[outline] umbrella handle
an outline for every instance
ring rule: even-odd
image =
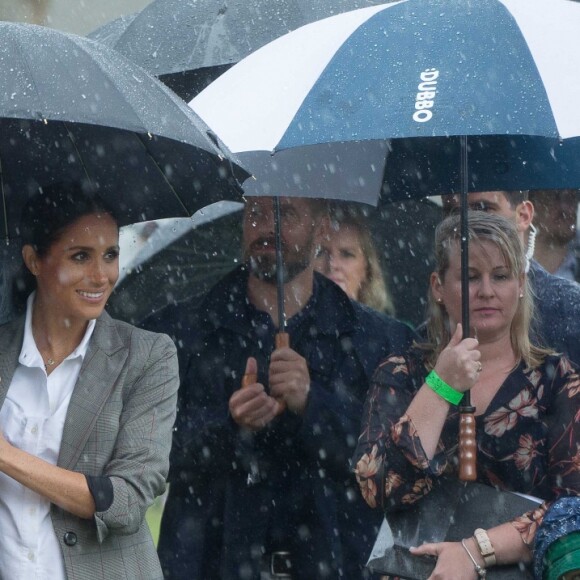
[[[242,389],[247,387],[253,384],[257,383],[257,374],[253,373],[247,373],[249,374],[244,374],[241,381],[241,387]]]
[[[285,347],[289,347],[289,333],[282,332],[275,335],[275,345],[277,349]],[[241,388],[244,388],[248,386],[257,382],[257,375],[254,373],[249,373],[243,375],[241,383]],[[278,414],[282,413],[286,408],[286,403],[282,400],[277,400],[280,406]]]
[[[477,449],[476,436],[476,424],[474,411],[470,412],[462,411],[460,415],[459,430],[459,479],[462,481],[476,481],[477,476],[476,463],[476,453]]]

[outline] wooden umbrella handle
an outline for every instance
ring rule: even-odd
[[[284,332],[279,332],[275,337],[275,345],[277,349],[290,346],[289,335],[288,333]]]
[[[476,435],[475,409],[473,412],[462,411],[460,415],[459,432],[459,479],[462,481],[476,481],[477,474],[476,465],[476,454],[477,450]]]
[[[253,373],[249,373],[243,375],[241,383],[241,388],[245,388],[252,384],[255,384],[257,381],[257,374]]]
[[[275,345],[277,349],[285,347],[289,347],[289,333],[282,332],[275,335]],[[249,373],[243,375],[241,383],[241,388],[244,388],[248,386],[257,382],[257,375],[254,373]],[[286,409],[286,405],[284,401],[279,399],[278,402],[280,406],[279,409],[278,414],[282,413]]]

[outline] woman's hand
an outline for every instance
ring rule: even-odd
[[[441,379],[457,391],[464,392],[472,388],[478,378],[482,367],[480,361],[481,354],[478,348],[479,344],[476,338],[470,338],[462,339],[462,325],[458,323],[455,332],[446,348],[440,354],[434,369]]]
[[[410,553],[415,556],[433,556],[437,558],[437,562],[433,571],[427,580],[478,580],[478,575],[474,566],[467,553],[460,542],[443,542],[426,544],[416,548],[410,548]]]

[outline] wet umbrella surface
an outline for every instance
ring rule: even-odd
[[[110,314],[138,325],[149,316],[163,310],[167,305],[180,303],[202,298],[211,287],[241,262],[241,204],[230,203],[226,206],[217,204],[199,212],[190,220],[163,220],[138,252],[134,260],[127,265],[127,273],[118,284],[110,298],[108,308]],[[122,251],[128,246],[125,242]]]
[[[365,6],[380,4],[377,0],[265,0],[230,0],[226,2],[219,0],[154,0],[138,14],[122,17],[94,31],[88,36],[105,43],[158,77],[184,99],[189,100],[234,64],[265,44],[294,29],[324,17]]]
[[[0,236],[5,239],[16,238],[21,209],[27,196],[35,193],[40,186],[60,181],[75,180],[89,182],[119,211],[121,224],[172,216],[190,216],[197,210],[213,202],[224,199],[239,199],[241,195],[238,178],[242,180],[248,175],[236,167],[216,138],[209,137],[207,126],[164,86],[128,60],[96,42],[36,26],[1,22],[0,27],[0,79],[3,89],[0,105],[0,160],[1,174]]]
[[[464,176],[469,191],[577,187],[580,182],[580,109],[575,105],[580,95],[580,56],[572,45],[580,22],[580,5],[563,1],[488,0],[474,4],[463,1],[412,0],[358,10],[310,24],[273,42],[247,57],[189,103],[247,164],[259,179],[246,185],[246,193],[330,197],[375,204],[383,200],[461,191]],[[461,153],[463,137],[467,137],[467,169],[462,172]],[[570,59],[556,58],[558,54],[570,54]]]

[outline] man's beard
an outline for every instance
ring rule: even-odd
[[[246,249],[244,258],[249,267],[250,273],[260,280],[272,284],[276,284],[277,280],[277,269],[275,253],[263,254],[259,253],[259,249],[265,245],[270,245],[275,247],[275,238],[259,238],[253,242],[249,249]],[[313,258],[314,236],[313,230],[304,244],[297,248],[295,247],[289,248],[282,243],[283,270],[283,282],[286,284],[292,281],[300,274],[309,267]]]

